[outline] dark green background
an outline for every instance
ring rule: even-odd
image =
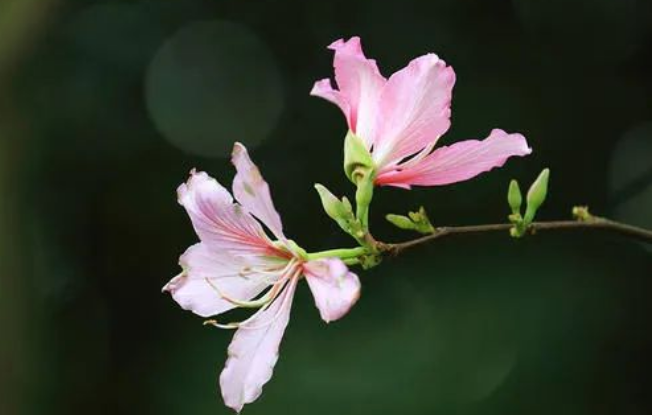
[[[529,158],[510,160],[504,168],[459,185],[410,191],[381,188],[373,205],[372,224],[378,238],[394,241],[412,237],[383,224],[383,214],[426,206],[436,224],[470,224],[506,220],[505,188],[513,176],[528,184],[545,166],[552,168],[551,191],[541,219],[566,218],[573,203],[588,203],[595,212],[652,228],[652,4],[642,0],[421,0],[303,1],[206,0],[146,1],[1,0],[0,13],[0,414],[155,414],[228,414],[215,387],[231,334],[202,326],[200,318],[180,309],[159,288],[178,271],[177,256],[196,240],[183,209],[176,203],[175,190],[193,166],[207,171],[229,186],[233,171],[227,159],[232,141],[243,140],[268,181],[288,235],[310,251],[345,246],[350,243],[323,214],[312,183],[321,182],[338,194],[352,194],[341,168],[345,122],[336,107],[308,95],[314,81],[332,75],[330,41],[360,34],[368,55],[377,59],[385,76],[402,67],[412,58],[432,50],[454,66],[458,79],[453,101],[453,126],[442,142],[485,137],[494,126],[525,134],[534,151]],[[557,233],[514,241],[506,235],[465,236],[428,245],[361,274],[363,297],[345,320],[327,325],[320,320],[307,287],[300,287],[275,373],[259,401],[245,408],[245,414],[508,414],[636,415],[652,413],[652,304],[652,251],[640,244],[609,235]]]

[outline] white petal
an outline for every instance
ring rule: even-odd
[[[260,294],[268,285],[268,279],[258,274],[251,274],[244,276],[240,274],[244,264],[236,258],[223,256],[213,251],[204,243],[199,243],[190,247],[180,258],[180,264],[184,270],[183,274],[172,279],[163,289],[171,294],[173,298],[182,308],[193,312],[203,317],[213,316],[232,309],[234,305],[223,298],[222,294],[244,301],[250,300]]]
[[[288,285],[268,309],[259,314],[256,318],[248,322],[246,326],[241,326],[236,332],[228,350],[229,355],[225,367],[220,376],[220,385],[223,398],[226,405],[240,413],[245,404],[253,402],[261,395],[263,386],[269,381],[278,358],[278,351],[285,330],[289,321],[292,302],[296,286],[297,279],[293,278]]]
[[[357,276],[349,271],[347,267],[340,259],[334,258],[329,258],[307,262],[304,266],[304,269],[307,281],[313,294],[315,301],[317,307],[323,320],[327,322],[336,320],[344,316],[357,301],[360,295],[360,282]]]

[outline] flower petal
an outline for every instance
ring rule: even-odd
[[[335,77],[339,91],[335,91],[322,80],[316,83],[311,94],[319,96],[337,104],[344,111],[350,129],[365,141],[369,149],[373,143],[373,131],[376,120],[380,94],[387,80],[380,73],[375,61],[366,58],[362,50],[361,42],[359,37],[353,37],[347,41],[341,40],[332,43],[328,48],[335,51],[334,60]]]
[[[375,182],[380,185],[388,185],[408,188],[412,185],[428,186],[445,185],[470,179],[493,168],[502,166],[510,156],[524,156],[530,154],[532,150],[528,146],[526,139],[520,134],[509,134],[502,130],[494,129],[486,140],[469,140],[456,143],[450,146],[438,148],[432,153],[406,169],[389,172],[379,175]]]
[[[269,308],[259,314],[245,326],[241,326],[236,332],[228,350],[228,357],[225,367],[220,376],[220,387],[225,404],[239,413],[244,405],[255,401],[262,392],[262,388],[271,378],[278,356],[279,347],[285,330],[289,321],[292,302],[298,278],[292,278],[288,285]]]
[[[347,267],[340,259],[334,258],[309,261],[304,265],[304,269],[307,281],[313,294],[317,308],[319,309],[322,319],[327,322],[337,320],[345,315],[356,302],[360,294],[360,282],[357,276],[349,271]]]
[[[311,90],[310,95],[320,97],[338,106],[342,111],[349,122],[350,118],[350,106],[348,101],[340,91],[333,89],[330,79],[323,79],[316,82]],[[350,122],[349,124],[349,128],[351,128]]]
[[[282,224],[280,217],[273,204],[268,184],[266,183],[257,167],[251,160],[245,147],[240,143],[235,143],[232,154],[232,161],[236,168],[237,173],[233,181],[233,192],[236,198],[248,211],[259,219],[279,240],[283,241],[287,244],[286,238],[283,233]]]
[[[163,291],[170,292],[173,298],[182,308],[193,312],[203,317],[218,315],[235,307],[232,303],[224,299],[221,293],[233,298],[244,300],[250,300],[262,292],[268,285],[268,278],[261,278],[257,274],[241,275],[243,264],[234,257],[227,257],[213,251],[204,243],[199,243],[190,247],[181,257],[179,262],[185,272],[174,278],[163,287]]]
[[[187,183],[180,185],[177,191],[179,203],[185,208],[189,215],[195,230],[200,239],[217,251],[225,251],[235,255],[274,255],[277,250],[268,239],[259,223],[239,205],[234,203],[230,193],[216,181],[204,172],[197,172],[193,170]]]
[[[383,90],[380,100],[378,123],[375,136],[373,155],[381,170],[383,166],[394,165],[404,158],[409,156],[434,143],[447,131],[450,125],[450,105],[455,78],[455,72],[434,54],[427,54],[411,61],[408,66],[392,75]]]

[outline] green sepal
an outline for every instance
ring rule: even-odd
[[[373,159],[369,151],[360,137],[356,136],[353,132],[349,131],[346,136],[344,143],[344,170],[347,177],[352,182],[357,185],[360,179],[364,177],[370,178],[373,181],[375,166]]]

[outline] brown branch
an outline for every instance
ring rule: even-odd
[[[527,228],[527,233],[533,234],[540,231],[559,230],[600,230],[617,234],[648,243],[652,243],[652,231],[603,218],[592,216],[585,220],[554,221],[546,222],[533,222]],[[499,224],[491,224],[453,227],[440,227],[436,228],[434,233],[409,241],[398,243],[389,243],[377,242],[378,249],[391,255],[397,255],[407,249],[429,242],[433,240],[455,235],[466,234],[472,234],[496,232],[508,232],[515,225],[508,223],[503,223]]]

